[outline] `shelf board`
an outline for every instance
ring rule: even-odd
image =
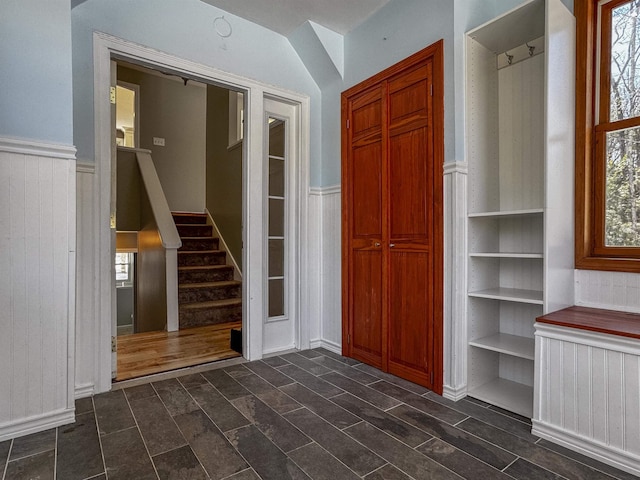
[[[502,333],[497,334],[470,341],[469,345],[476,347],[530,360],[534,360],[535,352],[535,343],[534,339],[520,336],[516,336]]]
[[[472,389],[467,392],[469,396],[473,397],[515,413],[531,418],[533,413],[533,387],[500,378],[497,378],[487,383]]]
[[[543,305],[543,295],[542,291],[516,289],[508,288],[499,288],[484,289],[484,290],[468,292],[468,295],[472,297],[494,299],[521,303],[525,303]]]
[[[469,213],[468,216],[470,218],[495,217],[512,216],[537,215],[543,213],[543,209],[542,208],[538,209],[509,210],[501,211],[483,212]]]
[[[483,258],[512,258],[535,259],[541,259],[545,256],[541,253],[518,253],[496,252],[477,252],[475,253],[469,253],[470,257]]]

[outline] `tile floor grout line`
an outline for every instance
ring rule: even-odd
[[[218,427],[208,415],[202,408],[195,398],[187,388],[180,381],[179,383],[184,389],[187,394],[193,400],[200,411],[211,421],[213,425],[221,434],[228,443],[233,447],[224,433]],[[187,440],[181,428],[177,424],[178,429],[185,439],[196,459],[207,477],[211,478],[208,471],[204,466],[196,451],[191,447],[191,443]],[[208,382],[208,380],[202,374],[201,376]],[[240,455],[243,459],[249,465],[245,458]]]
[[[395,467],[396,466],[383,459],[386,463],[385,463],[382,465],[364,475],[360,476],[363,478],[376,472],[388,466]]]
[[[250,470],[254,472],[255,474],[255,470],[250,466],[245,469],[241,470],[238,472],[233,473],[220,479],[221,480],[228,480],[232,478],[234,476],[247,471]],[[211,478],[206,472],[206,470],[205,469],[205,473],[209,479]]]
[[[460,424],[473,417],[468,415],[466,417],[459,421],[453,424],[452,425],[452,426],[457,428]]]
[[[54,464],[53,479],[56,480],[57,478],[57,471],[58,449],[58,444],[59,428],[61,427],[56,427],[55,432],[56,432],[55,436],[54,451]],[[75,418],[75,413],[74,416]]]
[[[450,446],[464,455],[466,455],[487,466],[494,470],[502,473],[504,469],[500,469],[490,464],[484,460],[480,458],[473,455],[465,450],[462,449],[441,438],[437,438],[442,442]],[[513,452],[509,452],[517,458],[508,465],[505,469],[519,458],[521,458]],[[421,453],[423,452],[418,452]]]
[[[357,477],[360,477],[360,475],[352,469],[340,459],[334,455],[317,442],[313,440],[311,444],[304,445],[288,453],[295,451],[308,446],[314,444],[316,445],[324,451],[339,463],[341,464],[350,471]],[[292,461],[298,465],[304,472],[304,470],[295,460],[291,458]],[[310,475],[307,475],[312,479],[314,478]],[[367,475],[371,473],[370,471]]]
[[[435,439],[437,438],[442,441],[445,441],[440,438],[430,434],[432,436],[427,440],[423,442],[412,449],[416,450],[425,445],[431,442]],[[426,433],[428,434],[428,432],[424,432]],[[422,431],[424,430],[419,430]]]
[[[165,450],[160,452],[153,455],[150,454],[150,458],[152,459],[161,455],[163,455],[185,447],[186,446],[190,446],[186,440],[185,438],[185,443],[176,447]],[[181,430],[180,433],[182,434]]]
[[[158,480],[160,478],[156,467],[147,445],[147,444],[139,426],[138,421],[132,409],[128,398],[125,392],[123,391],[124,396],[133,419],[134,419],[136,429],[137,429],[148,456],[154,471]]]
[[[0,478],[3,480],[5,480],[6,476],[6,473],[8,469],[9,460],[13,449],[14,443],[14,439],[11,439],[10,442],[9,450],[7,454],[7,456],[5,464],[3,468],[2,476]]]
[[[100,448],[100,454],[102,459],[103,471],[104,475],[105,473],[105,478],[108,478],[107,470],[102,441],[102,436],[100,433],[100,427],[98,421],[97,412],[95,407],[94,396],[91,396],[91,400],[94,417],[96,427],[96,431]]]
[[[521,458],[526,461],[526,459],[524,459],[518,455],[516,455],[516,458],[507,465],[501,470],[504,473],[506,473],[506,470],[512,466],[514,464]]]

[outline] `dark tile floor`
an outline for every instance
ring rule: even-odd
[[[128,388],[77,401],[77,423],[0,444],[0,476],[3,480],[16,479],[100,480],[177,479],[259,479],[380,480],[465,478],[470,479],[630,479],[635,477],[531,436],[529,421],[470,398],[454,403],[425,389],[321,348]]]

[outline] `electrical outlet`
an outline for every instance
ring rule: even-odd
[[[159,137],[153,137],[153,145],[160,146],[165,146],[165,138]]]

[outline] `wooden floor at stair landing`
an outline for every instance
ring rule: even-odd
[[[117,346],[117,374],[116,381],[121,381],[143,376],[206,363],[240,356],[239,353],[230,349],[230,328],[241,328],[241,321],[234,322],[201,327],[190,328],[174,332],[161,331],[119,336]]]

